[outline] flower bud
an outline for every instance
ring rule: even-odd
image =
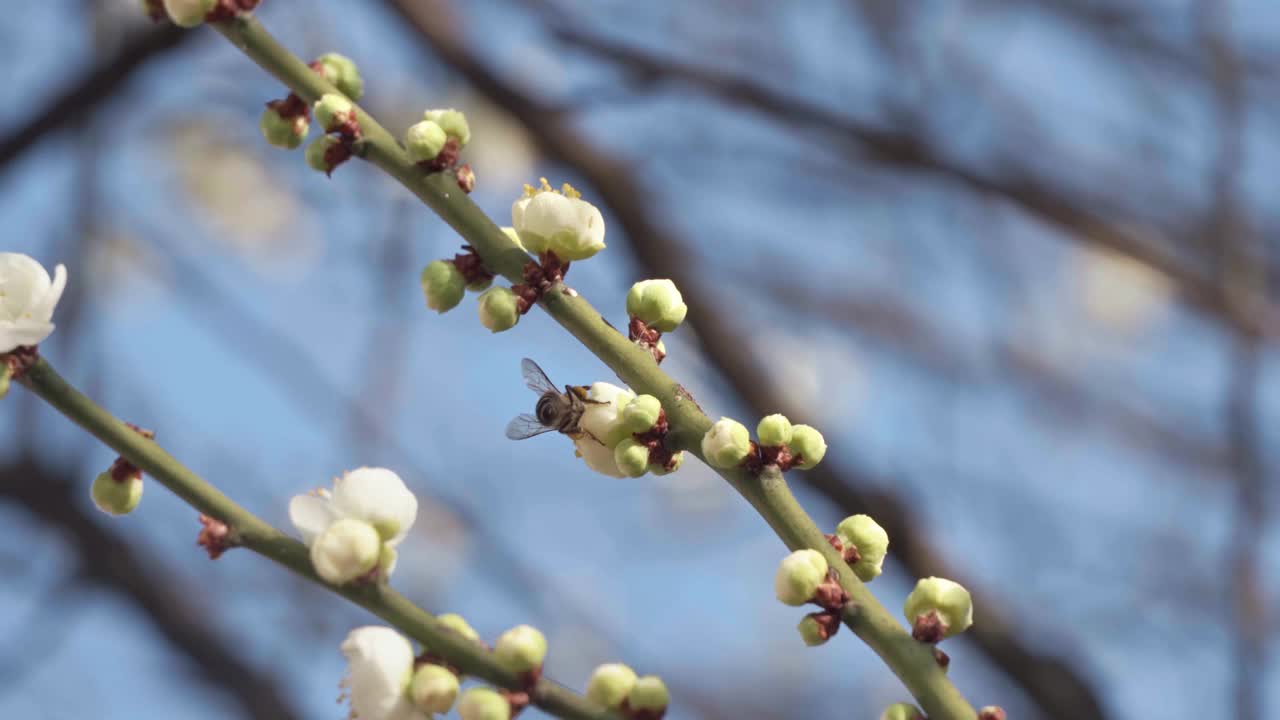
[[[802,549],[792,553],[782,560],[775,576],[775,594],[780,601],[791,606],[800,606],[812,600],[820,584],[827,579],[829,567],[825,557],[820,553],[811,549]]]
[[[308,165],[314,170],[328,174],[337,166],[330,160],[330,151],[342,144],[342,140],[330,135],[322,135],[308,145],[305,151],[305,159]]]
[[[1004,709],[998,706],[985,706],[979,710],[978,720],[1006,720],[1007,715]]]
[[[130,513],[139,505],[143,492],[144,484],[140,473],[130,473],[118,481],[111,471],[98,474],[91,487],[91,496],[97,508],[108,514],[118,516]]]
[[[510,720],[511,716],[510,704],[507,699],[491,688],[483,687],[473,687],[463,693],[457,707],[460,720]]]
[[[972,624],[973,607],[970,594],[962,585],[943,578],[929,577],[920,580],[907,598],[904,607],[904,614],[913,627],[913,637],[922,642],[935,642],[962,632]]]
[[[538,254],[548,251],[554,252],[560,259],[571,261],[587,259],[605,248],[604,238],[605,228],[602,215],[596,207],[581,199],[580,193],[567,184],[558,192],[543,178],[538,188],[526,185],[523,197],[512,205],[512,223],[527,251]]]
[[[666,709],[669,703],[669,693],[664,683],[658,676],[650,675],[637,678],[628,695],[627,701],[628,707],[632,712],[642,711],[660,716]]]
[[[204,22],[206,17],[216,6],[218,0],[163,0],[164,9],[173,23],[184,28],[192,28],[198,26]]]
[[[364,85],[356,64],[350,59],[338,53],[327,53],[317,58],[321,75],[341,92],[352,100],[358,100],[363,94]]]
[[[724,469],[736,467],[747,457],[751,449],[751,442],[747,428],[733,419],[722,416],[702,438],[701,448],[707,462],[715,467]]]
[[[637,396],[624,407],[620,417],[621,422],[626,431],[631,434],[648,432],[657,422],[662,411],[662,406],[656,397],[646,394]]]
[[[619,663],[600,664],[593,672],[586,688],[586,696],[591,700],[610,709],[618,709],[630,693],[637,680],[637,675],[630,667]]]
[[[314,115],[321,128],[327,132],[338,131],[344,124],[350,120],[354,111],[354,106],[351,101],[344,96],[332,93],[325,93],[313,106]]]
[[[508,288],[503,286],[495,286],[484,292],[478,297],[478,310],[481,323],[492,332],[496,333],[508,330],[515,326],[520,316],[516,295]]]
[[[326,528],[311,544],[310,557],[316,573],[327,582],[336,585],[345,584],[367,573],[377,566],[382,556],[382,540],[373,526],[366,522],[350,518],[342,518]]]
[[[688,308],[683,301],[680,293],[672,281],[667,279],[653,279],[640,281],[634,284],[627,295],[626,306],[629,315],[640,319],[648,326],[661,332],[669,332],[679,326],[686,316]]]
[[[913,705],[906,703],[897,703],[886,708],[879,717],[879,720],[926,720],[922,712]]]
[[[811,647],[823,645],[827,642],[831,635],[827,627],[819,620],[816,613],[807,615],[801,620],[797,627],[798,631],[806,645]]]
[[[775,447],[790,444],[793,430],[791,423],[783,414],[772,414],[762,419],[759,423],[757,429],[757,435],[760,445],[767,447]]]
[[[412,162],[419,163],[434,160],[445,146],[447,139],[445,131],[436,123],[428,119],[411,125],[406,131],[404,141],[406,149]]]
[[[449,137],[457,140],[459,147],[465,146],[470,141],[470,132],[467,120],[463,113],[455,109],[429,109],[424,112],[424,120],[431,121],[437,124]]]
[[[273,107],[266,107],[260,119],[260,131],[270,145],[284,149],[295,149],[299,147],[309,132],[309,120],[305,115],[301,115],[285,118]]]
[[[792,430],[792,437],[788,445],[794,457],[798,458],[795,467],[802,469],[810,469],[819,463],[825,455],[827,446],[823,437],[817,430],[807,425],[793,425]]]
[[[439,623],[454,632],[473,641],[480,642],[480,636],[461,615],[454,613],[447,613],[438,616],[436,618]]]
[[[541,632],[529,625],[520,625],[505,632],[499,637],[495,645],[494,656],[499,665],[512,672],[521,673],[532,671],[541,667],[547,652],[547,641]]]
[[[451,671],[437,664],[427,663],[415,669],[409,689],[409,697],[418,709],[428,714],[445,713],[451,709],[459,693],[459,682],[457,676]]]
[[[613,450],[615,463],[620,470],[628,477],[639,477],[647,473],[650,452],[648,446],[640,443],[633,438],[628,437],[621,440]]]
[[[446,312],[458,305],[465,293],[465,279],[454,263],[446,260],[434,260],[421,271],[420,282],[428,307],[440,313]]]
[[[887,553],[889,542],[888,533],[870,517],[864,514],[858,514],[846,518],[839,523],[835,533],[846,547],[853,546],[857,551],[860,560],[852,564],[852,568],[857,576],[864,582],[868,582],[881,574],[883,562]]]
[[[661,464],[653,463],[648,466],[648,471],[656,476],[663,476],[677,471],[682,465],[684,458],[684,452],[680,451],[672,454],[672,465],[668,468]]]

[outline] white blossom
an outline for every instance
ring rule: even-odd
[[[351,715],[359,720],[426,720],[429,716],[417,710],[412,703],[407,692],[413,675],[414,653],[409,641],[393,629],[379,626],[364,626],[351,631],[341,645],[341,650],[348,663],[348,673],[344,683],[349,695]]]
[[[4,252],[0,256],[0,353],[9,352],[21,346],[35,346],[49,336],[55,327],[51,321],[54,309],[64,290],[67,276],[65,267],[60,264],[56,266],[53,280],[41,264],[25,254]]]
[[[335,480],[332,492],[322,488],[311,493],[292,497],[289,508],[290,519],[312,551],[313,566],[327,581],[340,584],[360,576],[380,563],[382,576],[389,576],[394,568],[395,548],[407,534],[416,519],[418,501],[395,473],[387,469],[364,467],[348,472]]]
[[[579,428],[585,432],[574,440],[578,454],[591,469],[608,476],[621,478],[626,476],[617,466],[613,449],[626,433],[621,433],[619,420],[621,411],[636,395],[629,390],[604,382],[596,382],[588,389],[587,398],[588,402],[579,423]]]
[[[554,190],[543,177],[539,189],[526,185],[524,195],[512,205],[512,224],[526,250],[535,253],[552,251],[562,260],[582,260],[593,256],[605,247],[604,239],[605,229],[603,217],[595,206],[581,199],[580,194],[566,183],[560,191]]]

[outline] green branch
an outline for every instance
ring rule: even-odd
[[[843,621],[884,660],[917,700],[932,720],[974,720],[976,713],[939,668],[928,645],[914,641],[898,621],[863,585],[792,495],[782,475],[774,468],[755,476],[742,469],[718,472],[757,510],[790,549],[810,548],[821,552],[839,575],[840,583],[851,599]],[[650,354],[616,331],[589,303],[556,284],[538,303],[634,390],[659,398],[670,422],[669,446],[691,452],[701,459],[700,440],[713,423],[685,391],[659,368]],[[426,174],[411,161],[392,135],[372,117],[357,107],[362,139],[355,146],[356,153],[397,179],[475,247],[487,266],[515,283],[522,281],[521,270],[530,259],[461,191],[451,173]],[[245,16],[215,24],[215,28],[258,64],[309,103],[337,90],[281,45],[251,16]]]
[[[237,545],[247,548],[356,603],[419,642],[462,672],[505,688],[520,690],[524,687],[517,675],[502,668],[486,648],[450,630],[386,584],[335,587],[321,580],[313,571],[307,547],[246,510],[186,467],[160,447],[111,414],[69,384],[42,358],[21,376],[19,382],[154,479],[161,483],[197,510],[226,524]],[[545,678],[538,682],[530,694],[532,702],[553,715],[574,720],[620,720],[619,716]]]

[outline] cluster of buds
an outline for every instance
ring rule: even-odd
[[[324,134],[308,145],[305,154],[308,165],[315,170],[330,175],[340,165],[348,160],[355,152],[355,143],[361,136],[356,105],[344,95],[337,93],[326,93],[312,105],[312,111]]]
[[[627,717],[637,720],[660,720],[665,714],[669,701],[669,693],[662,679],[654,675],[640,676],[628,666],[618,663],[609,663],[598,666],[593,672],[587,685],[586,697],[609,709],[619,711]]]
[[[96,477],[91,487],[91,496],[96,507],[103,512],[115,516],[131,513],[140,503],[144,488],[141,470],[124,457],[117,457],[108,470],[101,473]],[[130,428],[146,439],[151,440],[156,436],[153,431],[143,429],[133,424],[127,424]]]
[[[663,333],[672,331],[682,323],[687,314],[688,309],[679,291],[670,279],[650,279],[634,283],[627,295],[626,308],[630,319],[628,325],[629,338],[652,354],[656,362],[660,363],[666,356],[665,346],[661,339]]]
[[[307,103],[293,92],[284,98],[268,102],[260,119],[260,131],[269,144],[284,149],[298,148],[309,133],[311,110]],[[326,53],[310,63],[309,67],[333,85],[350,101],[357,101],[363,94],[363,81],[355,64],[351,59],[336,53]]]
[[[818,605],[821,610],[804,617],[796,628],[806,644],[812,646],[823,644],[840,629],[840,613],[849,601],[848,595],[839,584],[837,575],[820,552],[810,549],[801,549],[790,554],[782,560],[775,575],[775,595],[779,601],[789,606],[798,607],[810,603]]]
[[[826,454],[827,446],[821,433],[808,425],[794,425],[783,415],[775,414],[763,418],[757,426],[758,443],[752,442],[747,428],[735,420],[723,416],[704,436],[700,444],[706,461],[714,467],[726,469],[744,466],[753,473],[759,473],[765,466],[774,465],[785,471],[792,468],[809,469],[818,464]]]
[[[455,109],[429,109],[424,112],[423,119],[407,128],[404,137],[404,145],[411,161],[426,171],[431,173],[454,170],[457,183],[463,191],[469,193],[474,189],[475,175],[469,165],[457,166],[461,149],[469,142],[471,134],[465,114]]]
[[[174,24],[184,28],[194,28],[205,22],[216,22],[229,19],[251,11],[259,4],[260,0],[143,0],[141,9],[154,21],[158,21],[167,16]]]
[[[668,426],[665,412],[657,398],[649,395],[636,395],[628,389],[597,381],[585,392],[587,404],[578,425],[583,432],[574,438],[577,453],[591,469],[612,477],[639,477],[648,472],[658,475],[666,475],[678,469],[683,461],[683,452],[671,452],[665,445]]]
[[[427,306],[441,314],[457,306],[467,290],[478,292],[486,290],[492,283],[494,274],[484,267],[483,262],[472,246],[464,244],[462,253],[456,254],[451,260],[437,260],[430,263],[424,268],[420,276],[420,280]]]

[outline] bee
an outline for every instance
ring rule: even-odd
[[[521,440],[555,430],[573,438],[581,437],[585,432],[579,428],[579,422],[588,404],[597,404],[597,401],[587,399],[587,387],[566,385],[563,393],[559,391],[541,368],[532,359],[524,358],[521,362],[522,375],[527,387],[539,394],[534,414],[524,413],[512,419],[506,427],[506,436],[513,440]]]

